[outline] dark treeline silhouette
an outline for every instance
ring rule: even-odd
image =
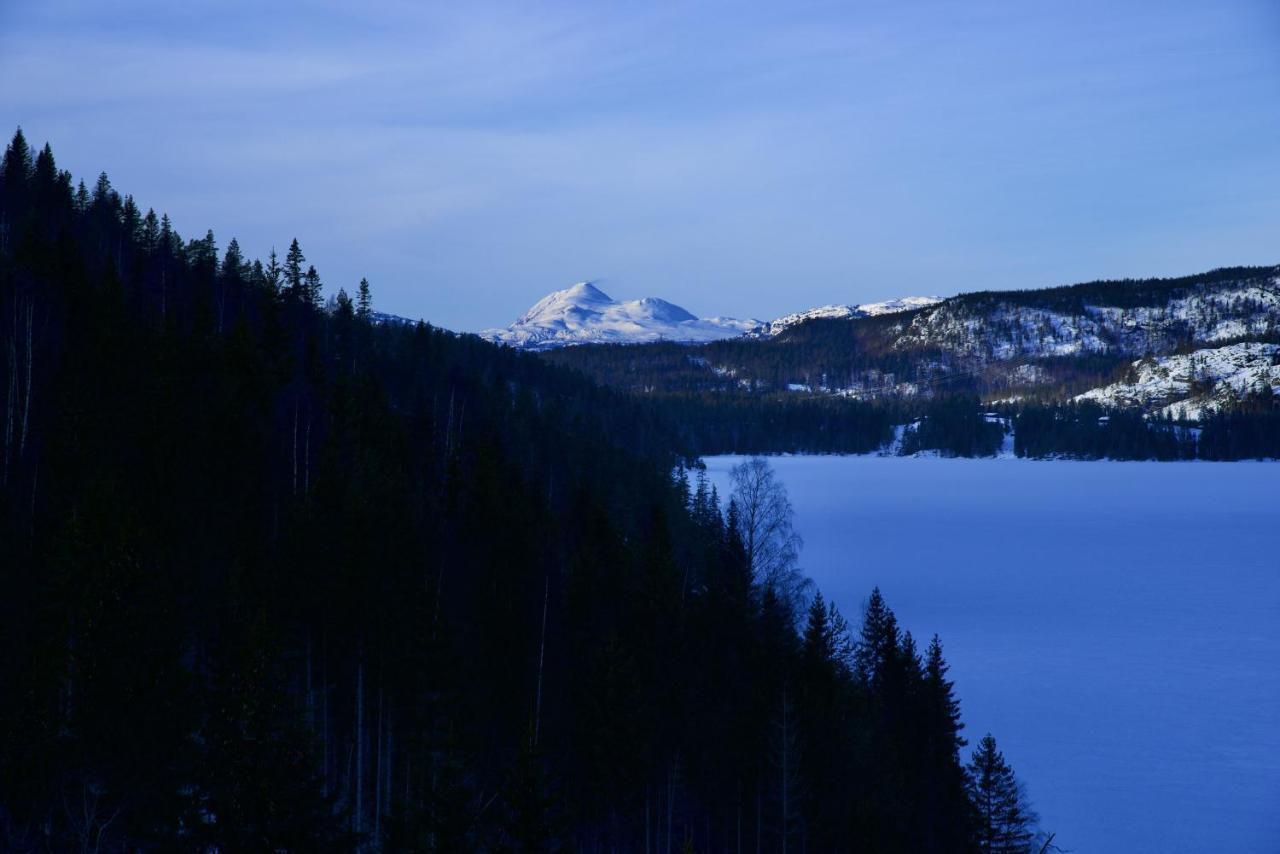
[[[1220,268],[1188,276],[1161,278],[1105,280],[1046,288],[999,291],[980,291],[961,295],[959,299],[972,305],[995,302],[1003,302],[1069,312],[1082,312],[1086,305],[1130,308],[1158,306],[1171,300],[1189,295],[1201,286],[1273,277],[1277,271],[1276,266],[1236,266]]]
[[[681,441],[650,406],[541,360],[423,325],[377,324],[368,281],[323,302],[321,278],[295,239],[284,256],[249,262],[233,239],[220,252],[212,234],[189,240],[100,177],[91,191],[57,168],[50,148],[32,153],[19,132],[6,150],[0,177],[0,430],[0,849],[18,851],[467,851],[975,851],[992,833],[960,761],[959,709],[936,638],[922,655],[875,591],[857,636],[818,595],[808,604],[778,562],[794,552],[761,544],[755,499],[723,506],[701,476],[692,488],[680,464]]]
[[[1003,425],[997,420],[989,419],[976,395],[952,394],[931,399],[922,406],[919,418],[904,429],[899,453],[907,455],[923,451],[935,451],[945,456],[962,457],[993,456],[1000,450],[1005,434]]]
[[[1158,460],[1206,459],[1211,460],[1280,459],[1280,398],[1267,387],[1201,418],[1197,424],[1180,423],[1167,417],[1146,417],[1139,411],[1104,408],[1091,400],[1053,406],[1025,406],[1010,410],[1015,427],[1014,444],[1018,456],[1043,457],[1058,456],[1083,459]]]
[[[1080,459],[1148,460],[1176,460],[1197,458],[1198,450],[1195,430],[1161,418],[1146,418],[1141,411],[1105,408],[1090,400],[1065,404],[1020,407],[1014,417],[1014,447],[1016,455],[1027,457],[1060,457]]]
[[[856,403],[814,395],[730,396],[705,393],[642,398],[648,406],[663,419],[678,446],[693,455],[787,453],[870,453],[887,444],[893,438],[893,425],[902,415],[902,407],[891,404]]]
[[[1234,460],[1252,458],[1264,458],[1280,460],[1280,396],[1275,395],[1272,389],[1267,388],[1247,396],[1237,404],[1216,412],[1204,420],[1197,444],[1198,456],[1203,459],[1218,460]]]

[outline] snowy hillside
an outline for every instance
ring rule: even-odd
[[[1241,343],[1217,348],[1200,349],[1188,354],[1143,359],[1132,363],[1132,378],[1078,395],[1076,400],[1093,400],[1112,407],[1139,407],[1177,418],[1200,419],[1202,415],[1246,394],[1280,390],[1280,345],[1263,343]]]
[[[700,343],[738,336],[760,325],[759,321],[719,317],[699,318],[679,306],[658,298],[647,298],[624,301],[615,300],[588,282],[580,282],[566,289],[554,292],[540,300],[507,328],[483,330],[481,336],[498,343],[526,349],[546,349],[560,346],[593,343],[642,343],[660,341]]]
[[[751,332],[752,337],[768,338],[773,337],[798,324],[815,319],[852,319],[896,313],[928,307],[940,303],[942,298],[929,296],[913,296],[872,303],[853,305],[829,305],[785,315],[759,327]]]
[[[900,331],[894,346],[899,349],[927,346],[939,347],[957,355],[984,360],[1005,361],[1024,358],[1075,356],[1097,354],[1138,356],[1147,353],[1170,352],[1186,342],[1213,343],[1280,332],[1280,280],[1272,271],[1269,275],[1238,280],[1201,283],[1144,303],[1118,304],[1085,296],[1074,299],[1035,298],[1036,292],[1025,292],[1012,299],[998,294],[968,295],[951,299],[917,314]],[[1112,287],[1117,292],[1125,287],[1122,282]],[[1099,297],[1106,297],[1106,291],[1099,288]]]

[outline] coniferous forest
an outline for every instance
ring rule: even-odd
[[[235,240],[180,237],[172,222],[115,190],[104,173],[90,188],[59,169],[48,145],[36,153],[19,132],[5,150],[0,186],[0,356],[3,367],[0,545],[0,849],[16,851],[1026,851],[1034,822],[994,741],[984,740],[968,768],[960,711],[939,640],[917,643],[875,590],[852,626],[797,574],[787,504],[763,463],[743,470],[734,496],[717,496],[686,455],[690,443],[650,406],[546,361],[424,325],[376,324],[369,282],[325,286],[296,239],[264,262],[245,258]]]

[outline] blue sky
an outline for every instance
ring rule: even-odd
[[[590,278],[616,297],[662,296],[701,314],[769,317],[815,305],[988,288],[1034,287],[1107,277],[1183,274],[1230,264],[1280,262],[1280,5],[1272,0],[1204,2],[963,2],[583,4],[170,2],[0,1],[0,120],[52,145],[62,167],[90,179],[102,170],[143,205],[167,211],[187,237],[213,227],[221,245],[234,235],[252,256],[298,238],[330,289],[370,277],[379,308],[468,331],[506,323],[549,290]]]

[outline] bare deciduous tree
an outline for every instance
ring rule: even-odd
[[[771,465],[763,457],[753,457],[732,468],[733,500],[737,506],[743,544],[756,582],[769,589],[794,612],[799,608],[810,582],[798,569],[798,558],[802,540],[793,527],[793,511],[784,485],[776,477]]]

